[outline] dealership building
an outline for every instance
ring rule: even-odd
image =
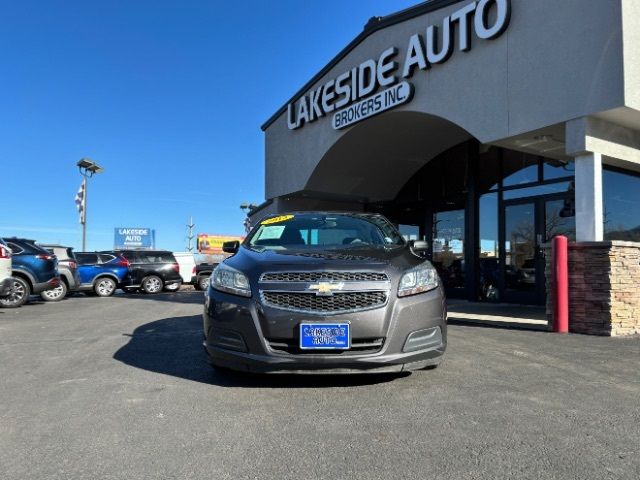
[[[640,3],[636,0],[431,0],[391,15],[371,18],[361,33],[265,122],[266,201],[251,213],[254,221],[274,212],[309,210],[380,212],[394,222],[408,239],[426,239],[432,247],[428,255],[439,271],[449,296],[467,300],[549,305],[549,242],[555,235],[569,236],[570,328],[576,332],[609,335],[640,334],[640,210]]]

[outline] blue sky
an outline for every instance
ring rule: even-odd
[[[242,234],[242,202],[260,203],[264,198],[264,147],[260,125],[311,77],[356,36],[371,16],[388,14],[418,3],[410,0],[286,0],[226,2],[218,1],[77,1],[1,1],[0,8],[0,154],[2,213],[0,217],[0,236],[26,236],[44,242],[59,242],[81,248],[81,231],[73,199],[81,181],[75,162],[84,156],[93,159],[107,170],[90,181],[88,196],[88,249],[112,249],[114,227],[155,227],[158,247],[179,251],[184,249],[187,219],[193,215],[197,231],[205,233]]]

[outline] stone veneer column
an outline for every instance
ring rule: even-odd
[[[585,242],[569,244],[569,327],[571,332],[596,335],[618,336],[640,334],[640,243],[616,241],[609,242]],[[547,316],[551,322],[553,307],[550,277],[551,273],[551,252],[550,247],[547,251]]]

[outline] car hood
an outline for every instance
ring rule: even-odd
[[[335,269],[340,270],[360,270],[385,272],[393,276],[425,261],[424,259],[412,253],[408,246],[392,248],[376,247],[355,247],[319,250],[315,249],[289,249],[285,250],[253,249],[242,246],[235,255],[225,260],[225,264],[256,277],[260,274],[267,271],[306,271]]]

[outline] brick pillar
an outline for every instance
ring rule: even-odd
[[[595,335],[615,336],[640,334],[640,243],[616,241],[609,242],[586,242],[569,244],[569,327],[571,332]],[[552,304],[550,277],[551,273],[550,256],[548,253],[546,266],[547,282],[547,315],[550,320],[553,311]]]

